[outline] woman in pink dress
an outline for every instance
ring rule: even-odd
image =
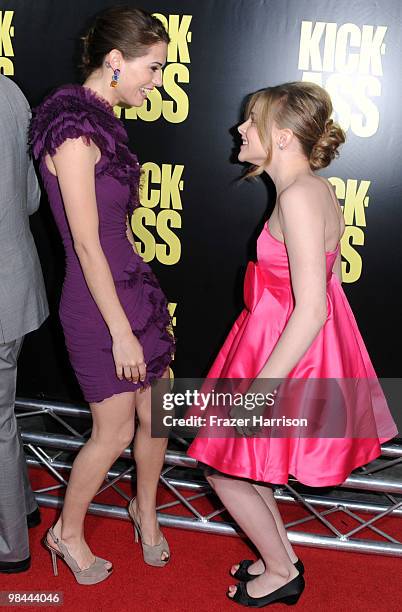
[[[312,83],[294,82],[262,90],[251,96],[246,113],[246,121],[238,128],[243,141],[238,158],[253,165],[247,175],[254,176],[267,172],[274,182],[277,193],[276,205],[257,242],[257,264],[249,264],[245,281],[245,307],[231,330],[208,375],[215,379],[255,379],[248,392],[257,391],[263,380],[292,379],[336,380],[343,389],[349,380],[355,381],[350,398],[345,398],[341,420],[341,436],[329,427],[324,435],[281,437],[244,435],[198,436],[190,446],[189,455],[214,468],[208,480],[230,513],[258,550],[261,558],[256,561],[245,560],[231,568],[231,575],[241,582],[229,588],[228,596],[238,603],[251,607],[262,607],[275,602],[296,603],[304,588],[303,565],[294,552],[287,536],[270,484],[286,484],[289,473],[308,486],[327,486],[341,484],[354,469],[371,461],[380,455],[380,444],[396,435],[397,431],[355,320],[342,288],[340,242],[344,229],[342,211],[330,184],[314,172],[328,166],[345,138],[343,130],[331,120],[332,104],[326,91]],[[306,409],[305,401],[299,403],[298,409],[301,415]]]

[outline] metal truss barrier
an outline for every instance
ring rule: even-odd
[[[282,503],[301,505],[307,512],[306,516],[287,524],[289,538],[292,543],[322,548],[397,556],[402,556],[402,543],[380,528],[381,520],[393,517],[391,521],[386,521],[388,530],[402,518],[402,442],[394,441],[383,445],[381,458],[354,472],[341,486],[322,492],[319,488],[316,494],[308,493],[292,478],[288,484],[276,487],[275,498]],[[16,413],[20,421],[29,417],[30,425],[34,417],[50,419],[65,433],[55,433],[21,430],[29,466],[47,470],[55,480],[55,484],[35,491],[36,498],[40,506],[61,507],[63,503],[62,493],[67,484],[65,473],[71,469],[72,463],[70,455],[77,452],[85,443],[91,431],[90,427],[83,434],[70,424],[70,419],[78,419],[81,425],[86,423],[90,426],[90,412],[88,408],[69,404],[18,398],[16,404]],[[178,450],[168,449],[160,481],[174,496],[174,501],[158,506],[158,516],[160,525],[224,535],[238,535],[235,525],[222,520],[223,507],[204,515],[194,504],[198,499],[214,495],[208,484],[197,469],[197,461],[185,454],[188,442],[177,436],[171,441]],[[129,520],[126,508],[129,497],[119,486],[118,482],[131,481],[135,475],[131,450],[127,448],[109,472],[89,509],[92,515]],[[97,496],[110,487],[121,496],[122,505],[107,505],[96,501]],[[354,520],[356,525],[341,532],[338,519],[340,514]],[[312,523],[319,528],[319,533],[291,529]],[[178,506],[182,506],[180,515],[168,512]],[[358,536],[364,531],[373,538],[363,539]],[[371,515],[366,521],[360,514]],[[328,534],[322,535],[322,525]]]

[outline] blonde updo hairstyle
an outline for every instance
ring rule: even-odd
[[[259,175],[263,172],[266,164],[270,162],[272,155],[272,127],[274,123],[279,129],[290,129],[298,140],[312,170],[318,170],[327,166],[339,154],[338,148],[345,140],[345,134],[339,125],[333,122],[331,115],[333,111],[330,95],[321,87],[313,83],[305,82],[291,82],[258,91],[251,96],[246,107],[246,119],[253,112],[260,140],[267,153],[267,157],[263,165],[251,167],[246,174],[246,178]]]

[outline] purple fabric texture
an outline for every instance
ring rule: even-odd
[[[30,138],[33,154],[39,160],[41,173],[52,211],[64,245],[66,257],[66,271],[59,311],[69,357],[86,401],[98,402],[115,394],[130,391],[148,385],[161,376],[171,360],[174,350],[174,340],[166,299],[151,269],[133,249],[126,236],[126,217],[139,205],[138,192],[140,169],[137,158],[127,147],[128,138],[122,122],[117,118],[108,102],[89,89],[79,85],[65,85],[49,95],[34,111],[30,131]],[[93,141],[101,151],[101,158],[95,167],[95,184],[99,223],[99,234],[101,245],[109,264],[119,298],[134,333],[142,345],[147,366],[147,376],[145,382],[136,384],[117,378],[112,352],[112,340],[107,326],[87,286],[78,257],[75,252],[57,178],[48,169],[45,162],[46,154],[54,155],[58,147],[67,139],[82,137]]]

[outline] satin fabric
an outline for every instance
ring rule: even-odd
[[[392,438],[398,433],[354,317],[339,280],[332,270],[340,245],[335,250],[326,253],[327,289],[327,320],[317,336],[302,358],[289,374],[289,378],[340,379],[358,379],[355,396],[345,410],[344,437],[294,437],[290,438],[256,437],[205,437],[205,431],[194,440],[188,450],[190,456],[225,473],[258,481],[283,484],[288,481],[289,474],[308,486],[330,486],[342,483],[353,470],[371,461],[380,455],[380,444]],[[265,364],[287,323],[294,307],[288,258],[285,245],[271,234],[267,222],[257,241],[257,263],[250,262],[247,268],[244,285],[244,300],[246,306],[235,323],[206,378],[254,379]],[[300,415],[303,411],[303,402],[300,402]]]

